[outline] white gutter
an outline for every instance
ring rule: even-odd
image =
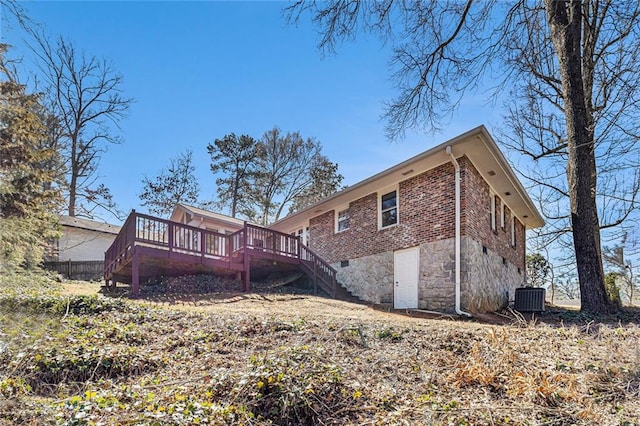
[[[469,317],[473,316],[471,314],[461,310],[461,228],[461,209],[460,166],[452,152],[451,146],[446,146],[446,153],[451,156],[451,161],[455,169],[455,312],[459,315],[463,315]]]

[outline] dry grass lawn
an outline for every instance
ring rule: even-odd
[[[605,321],[582,318],[574,312],[553,311],[534,321],[518,319],[502,324],[418,318],[375,310],[369,307],[305,295],[273,294],[169,295],[131,301],[96,296],[97,284],[72,283],[44,298],[11,294],[0,299],[2,326],[0,353],[0,424],[321,424],[566,425],[571,424],[640,425],[640,331],[637,312]]]

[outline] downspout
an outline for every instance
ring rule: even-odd
[[[460,166],[452,152],[451,146],[446,146],[446,152],[450,157],[455,170],[455,310],[456,314],[471,317],[471,314],[461,310],[461,228],[461,185]]]

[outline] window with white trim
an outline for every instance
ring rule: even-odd
[[[306,245],[309,245],[310,239],[310,228],[311,227],[308,226],[300,228],[290,233],[290,235],[298,238],[300,242]]]
[[[490,198],[490,218],[491,230],[495,231],[496,229],[496,218],[495,214],[496,210],[496,198],[493,192],[491,191],[489,192]]]
[[[501,199],[501,217],[500,222],[502,231],[503,230],[505,230],[505,226],[506,220],[505,221],[506,211],[505,204]]]
[[[389,227],[398,224],[398,204],[397,189],[388,193],[384,194],[380,197],[380,208],[381,216],[380,227],[383,228]]]
[[[349,208],[344,209],[337,212],[336,221],[336,232],[341,232],[346,230],[349,229],[349,221],[350,217]]]
[[[516,217],[512,215],[511,218],[511,243],[512,247],[515,247],[516,245]]]

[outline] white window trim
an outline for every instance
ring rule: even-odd
[[[339,213],[343,211],[348,210],[350,210],[350,206],[351,205],[347,204],[335,208],[334,213],[335,220],[334,223],[334,233],[341,233],[347,231],[350,227],[351,216],[351,212],[349,211],[349,225],[350,226],[345,229],[341,230],[339,230]]]
[[[399,185],[389,186],[378,191],[377,195],[377,202],[378,224],[378,230],[389,229],[396,226],[400,223],[400,202]],[[383,227],[382,224],[382,197],[394,191],[396,192],[396,223]]]
[[[511,215],[511,246],[514,247],[516,246],[516,234],[515,236],[516,230],[516,219],[515,215]]]
[[[294,237],[300,237],[300,241],[305,245],[309,246],[310,234],[310,225],[309,221],[308,221],[304,223],[296,226],[290,230],[289,235],[293,236]],[[306,231],[308,227],[309,231],[309,235],[307,235],[305,231]],[[298,234],[301,229],[302,233]]]
[[[501,229],[505,230],[505,215],[506,213],[504,200],[500,199],[501,207],[501,213],[500,211],[501,220],[500,218]]]
[[[494,231],[496,230],[496,218],[495,214],[496,206],[496,201],[495,203],[496,198],[495,193],[491,190],[489,191],[490,199],[490,214],[491,230]]]

